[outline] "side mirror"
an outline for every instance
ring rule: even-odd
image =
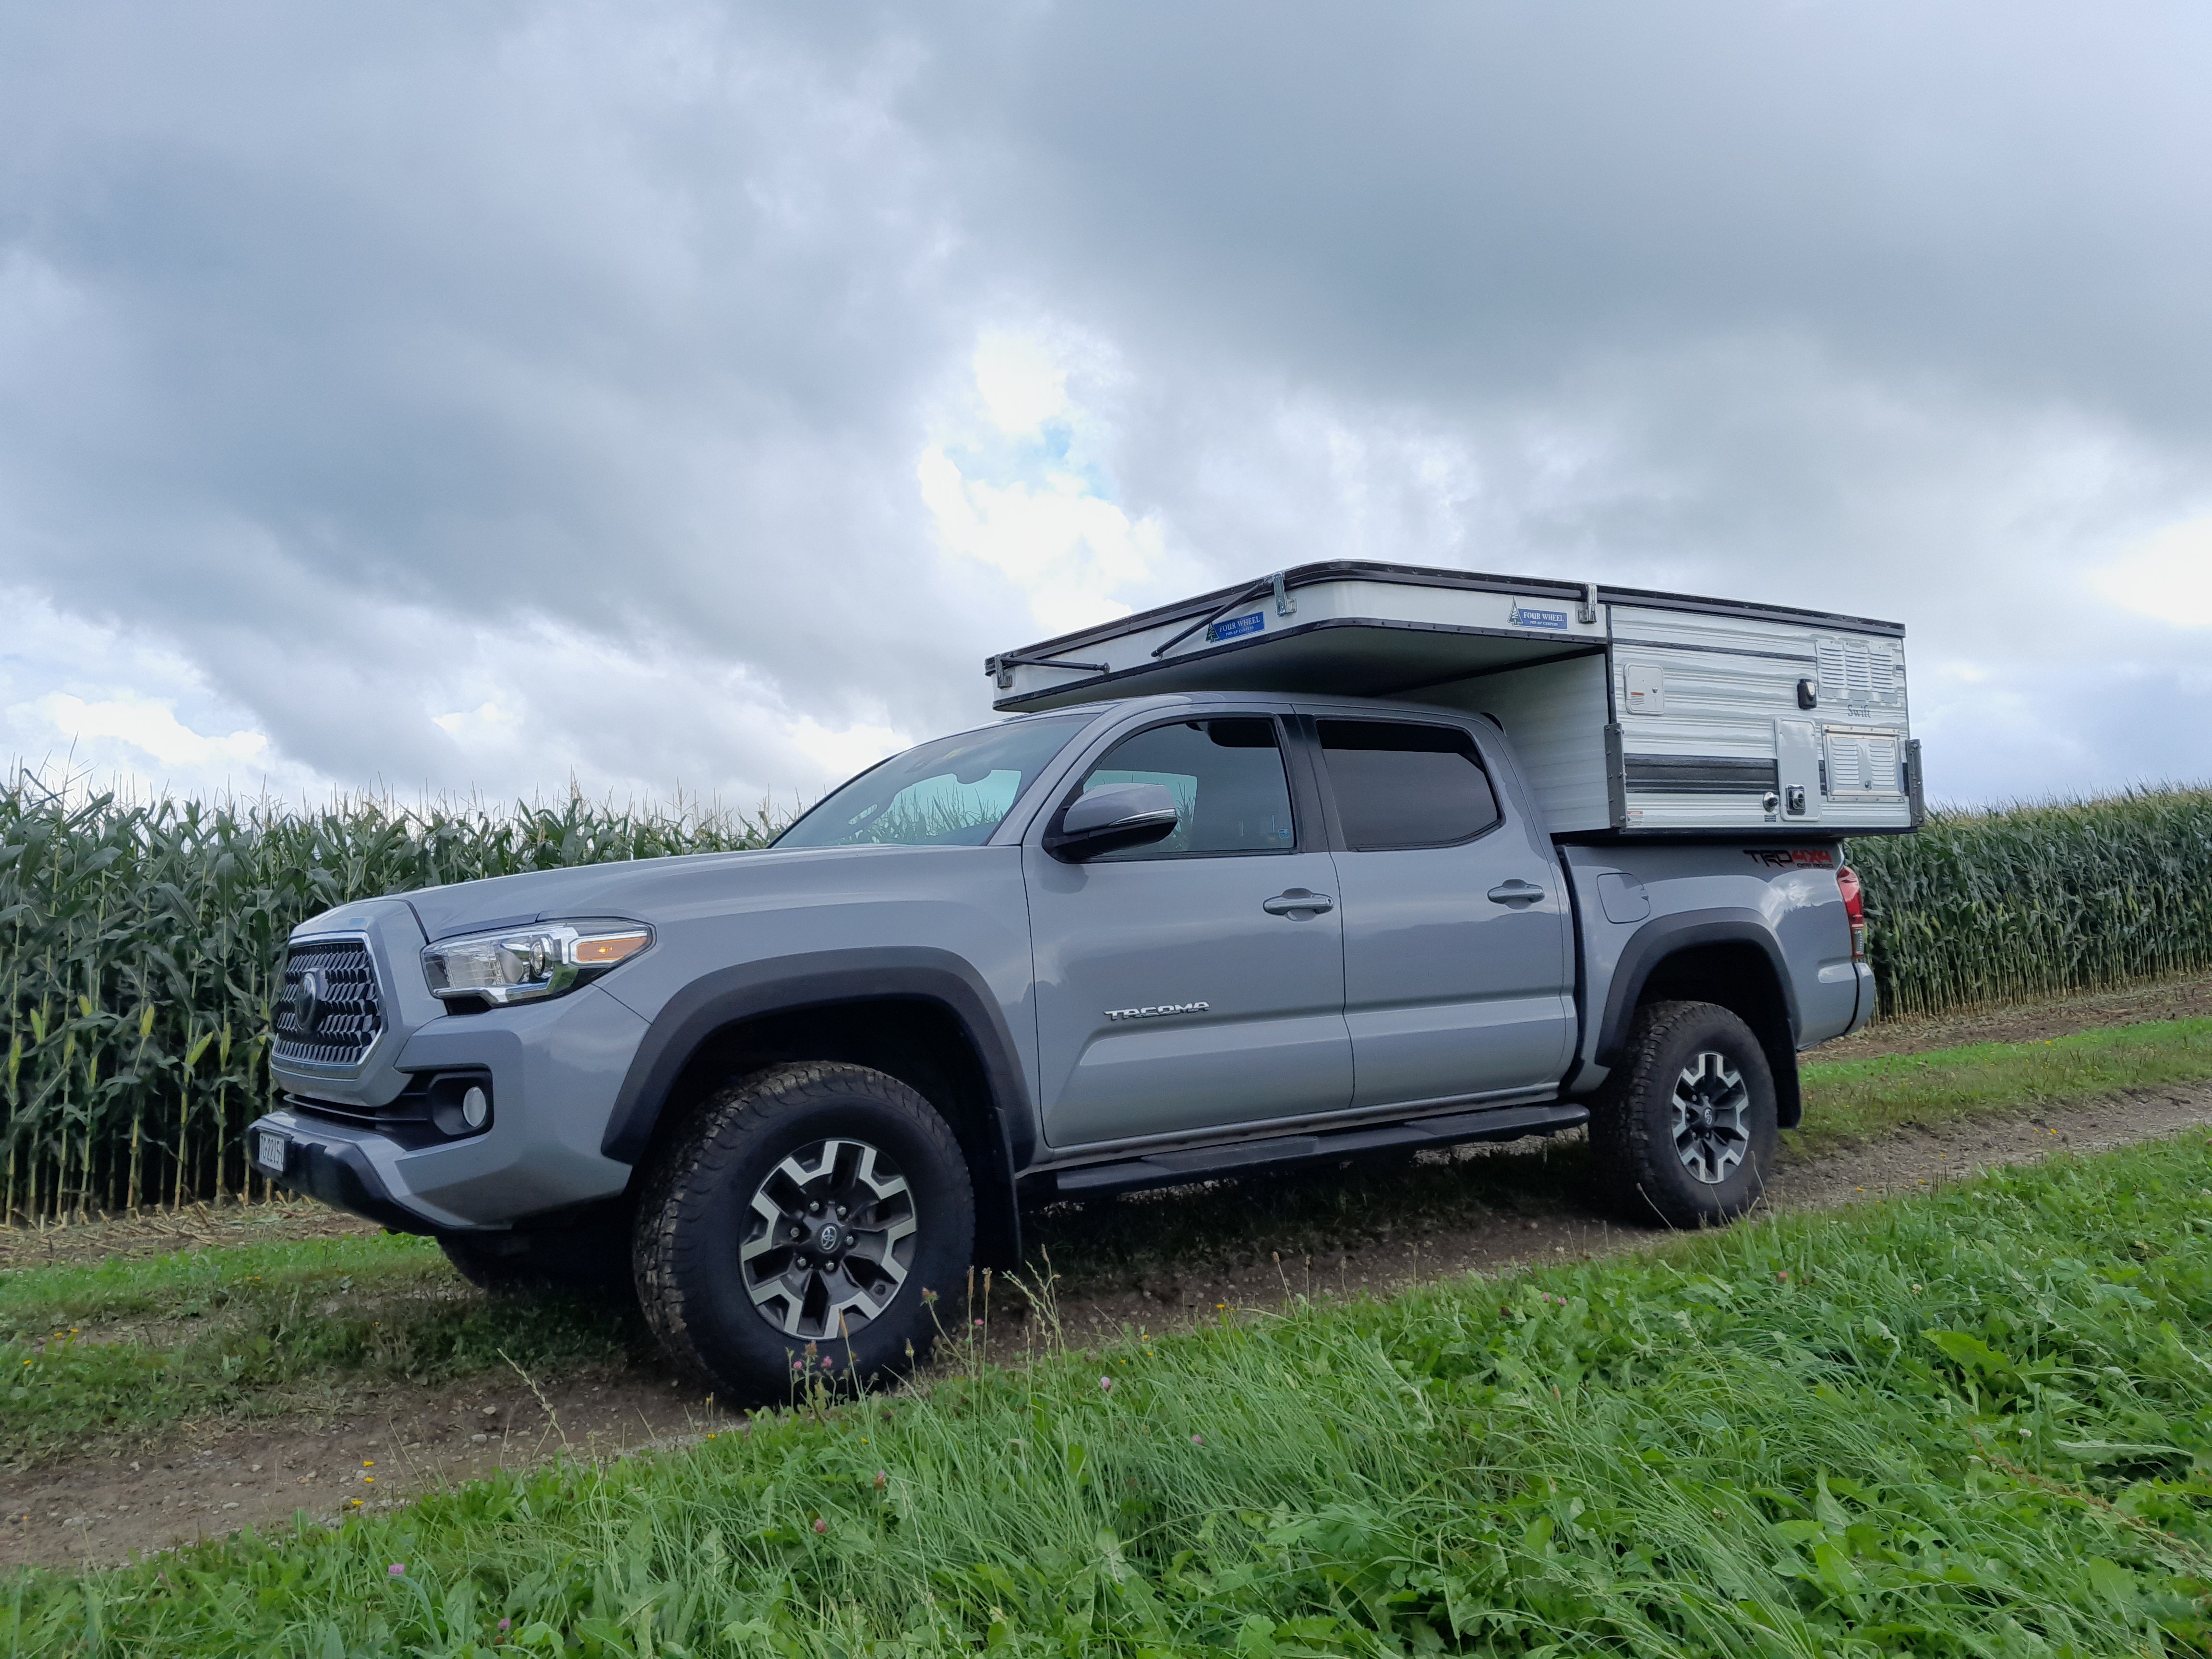
[[[1112,851],[1157,842],[1173,834],[1181,822],[1173,795],[1164,785],[1135,783],[1109,786],[1090,791],[1063,807],[1045,831],[1042,846],[1050,855],[1065,862],[1079,863]]]

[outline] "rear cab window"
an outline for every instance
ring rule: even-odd
[[[1449,846],[1472,840],[1503,821],[1496,793],[1472,738],[1462,728],[1410,721],[1322,719],[1317,721],[1319,742],[1346,848],[1357,851],[1379,851]]]

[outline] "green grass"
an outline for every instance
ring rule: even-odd
[[[506,1364],[502,1353],[536,1371],[618,1359],[641,1352],[636,1330],[583,1303],[491,1304],[464,1286],[427,1240],[364,1237],[215,1249],[159,1258],[20,1269],[0,1278],[0,1462],[18,1466],[127,1443],[180,1419],[264,1418],[389,1382],[441,1382]],[[1030,1220],[1030,1255],[1084,1290],[1279,1260],[1291,1290],[1332,1285],[1338,1255],[1504,1215],[1575,1213],[1584,1205],[1586,1161],[1580,1146],[1537,1144],[1445,1164],[1391,1161],[1052,1209]],[[1805,1066],[1808,1114],[1791,1150],[1810,1155],[1877,1139],[1905,1125],[2080,1105],[2118,1091],[2212,1079],[2212,1019],[2115,1027],[2035,1043],[1990,1044]]]
[[[363,1237],[215,1249],[166,1257],[16,1270],[0,1279],[0,1462],[19,1466],[132,1442],[182,1419],[247,1419],[340,1401],[347,1392],[398,1380],[435,1384],[517,1361],[534,1370],[616,1360],[638,1352],[638,1334],[611,1315],[580,1303],[491,1304],[465,1288],[427,1240]],[[1582,1204],[1586,1164],[1580,1146],[1539,1145],[1449,1164],[1388,1163],[1055,1209],[1031,1221],[1030,1255],[1084,1288],[1280,1258],[1291,1288],[1328,1284],[1338,1255],[1503,1214],[1572,1212]],[[2212,1020],[2188,1020],[2106,1029],[2035,1043],[1992,1044],[1806,1066],[1807,1120],[1791,1146],[1812,1154],[1882,1138],[1903,1125],[2081,1103],[2118,1091],[2212,1079]]]
[[[1992,1042],[1837,1062],[1812,1060],[1802,1067],[1806,1101],[1805,1121],[1793,1144],[1810,1152],[1881,1139],[1908,1122],[1929,1125],[2044,1107],[2069,1107],[2123,1091],[2201,1083],[2212,1079],[2212,1019],[2193,1018],[2109,1027],[2031,1042]]]
[[[68,1452],[108,1449],[185,1418],[252,1419],[338,1401],[347,1391],[401,1381],[435,1384],[514,1362],[553,1370],[623,1357],[631,1336],[614,1315],[579,1302],[491,1303],[465,1285],[428,1240],[370,1236],[217,1249],[164,1257],[25,1269],[0,1276],[0,1462],[23,1467]]]
[[[2195,1134],[2155,1146],[2007,1173],[1929,1198],[1744,1226],[1633,1258],[1448,1285],[1384,1304],[1315,1305],[1097,1353],[1060,1352],[1018,1374],[971,1368],[919,1395],[839,1407],[820,1399],[686,1452],[474,1484],[394,1514],[196,1547],[117,1571],[24,1574],[0,1590],[0,1655],[489,1655],[502,1632],[523,1652],[611,1656],[1024,1653],[1951,1654],[2045,1656],[2201,1651],[2212,1634],[2212,1141]]]

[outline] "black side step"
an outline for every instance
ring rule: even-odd
[[[1056,1171],[1054,1191],[1061,1198],[1092,1196],[1194,1182],[1260,1168],[1279,1168],[1388,1149],[1430,1147],[1475,1140],[1499,1141],[1555,1133],[1586,1124],[1589,1109],[1577,1103],[1553,1103],[1501,1107],[1327,1133],[1288,1135],[1201,1148],[1158,1152],[1137,1158]]]

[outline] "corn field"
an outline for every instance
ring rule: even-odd
[[[268,1104],[271,1006],[283,942],[294,924],[328,907],[366,896],[526,870],[762,845],[776,827],[772,816],[613,807],[574,796],[555,806],[400,808],[380,798],[349,798],[313,812],[252,803],[129,799],[56,793],[24,770],[0,781],[0,1041],[5,1043],[0,1223],[53,1222],[125,1207],[252,1196],[241,1129]],[[1918,836],[1856,842],[1848,853],[1866,884],[1875,966],[1886,1013],[1936,1013],[2212,968],[2212,791],[2168,790],[1984,813],[1936,813]]]
[[[1936,812],[1917,836],[1853,842],[1847,854],[1866,884],[1875,964],[1886,1014],[1933,1013],[2025,1000],[2072,991],[2113,988],[2143,980],[2212,968],[2212,790],[2163,788],[2079,802],[2025,805],[1985,813]]]
[[[252,1196],[241,1129],[268,1103],[271,1009],[283,943],[296,922],[352,898],[471,878],[592,862],[760,846],[774,829],[765,811],[749,818],[681,809],[618,809],[573,797],[555,808],[522,805],[507,814],[441,805],[410,811],[373,798],[348,799],[312,813],[263,804],[126,799],[54,792],[21,769],[0,783],[0,1042],[5,1045],[4,1097],[0,1097],[0,1224],[67,1220],[120,1207]]]

